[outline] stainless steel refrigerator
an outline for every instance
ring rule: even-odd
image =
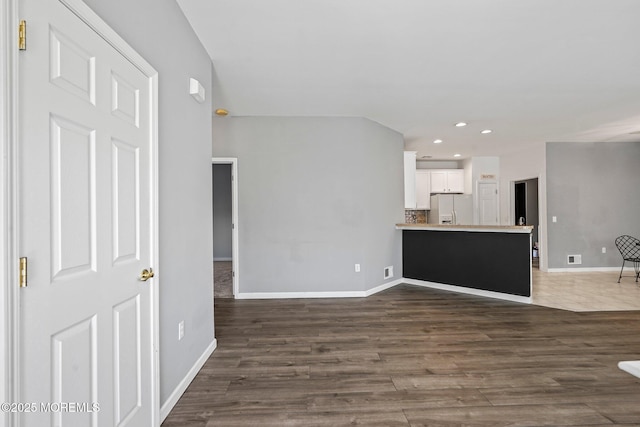
[[[428,214],[428,223],[433,224],[473,225],[473,199],[471,194],[436,194],[431,196],[431,203],[430,210]]]

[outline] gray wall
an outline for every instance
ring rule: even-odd
[[[159,73],[159,173],[160,259],[157,267],[160,290],[160,400],[162,405],[214,339],[212,279],[211,113],[210,101],[199,105],[188,93],[189,77],[197,78],[204,86],[210,97],[212,72],[211,61],[174,0],[86,0],[87,4],[146,59]],[[185,335],[181,342],[177,340],[178,323],[182,319],[185,323]]]
[[[582,254],[582,264],[574,267],[616,267],[621,265],[621,257],[614,245],[615,237],[624,234],[640,236],[640,176],[638,169],[640,162],[640,143],[547,143],[546,150],[547,178],[547,209],[549,268],[569,268],[565,258],[570,254]],[[607,247],[607,253],[601,254],[601,247]],[[552,222],[552,216],[557,216],[557,223]]]
[[[213,171],[213,254],[214,260],[230,260],[232,257],[232,217],[231,164],[213,164]]]
[[[403,139],[400,134],[366,119],[356,118],[280,118],[228,117],[213,119],[213,157],[238,157],[239,271],[240,293],[365,291],[384,283],[383,268],[394,265],[394,279],[402,277],[401,256],[401,233],[394,228],[395,223],[404,222],[403,195]],[[354,272],[354,263],[361,263],[361,273]]]

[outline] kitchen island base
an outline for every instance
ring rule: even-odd
[[[397,228],[402,229],[403,267],[403,278],[417,280],[415,284],[522,302],[530,302],[532,281],[531,260],[531,240],[530,227],[487,227],[451,226],[445,227],[398,224]]]

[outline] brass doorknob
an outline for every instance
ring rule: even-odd
[[[154,277],[154,273],[152,269],[152,268],[147,269],[143,269],[140,275],[139,279],[142,281],[146,281],[153,277]]]

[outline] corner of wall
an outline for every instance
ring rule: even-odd
[[[217,347],[217,340],[213,338],[213,340],[198,359],[196,361],[184,377],[175,387],[164,402],[161,402],[160,415],[160,422],[164,421],[185,391],[208,359],[213,353]]]

